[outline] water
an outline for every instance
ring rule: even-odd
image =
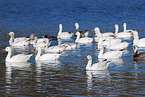
[[[66,31],[75,32],[75,27],[73,26],[75,22],[79,22],[81,30],[89,29],[91,30],[98,26],[102,32],[114,31],[114,25],[117,24],[119,25],[119,31],[123,30],[122,24],[125,22],[127,23],[127,29],[136,29],[139,33],[139,38],[145,37],[145,22],[144,24],[145,18],[145,1],[139,0],[85,0],[44,0],[6,0],[0,0],[0,33],[1,35],[0,40],[0,78],[0,96],[23,96],[21,97],[30,96],[92,96],[145,96],[145,85],[144,81],[145,77],[145,62],[143,61],[136,62],[132,60],[133,49],[131,49],[132,45],[132,39],[124,40],[131,43],[130,44],[124,55],[120,58],[112,61],[109,66],[108,70],[98,71],[86,71],[85,67],[88,61],[84,59],[87,55],[91,55],[93,59],[93,63],[98,62],[98,54],[99,50],[93,49],[98,45],[95,42],[91,44],[78,46],[75,50],[68,51],[64,51],[61,56],[59,60],[50,62],[44,62],[42,63],[34,61],[35,53],[32,57],[29,62],[23,63],[15,63],[7,64],[4,59],[8,52],[1,51],[3,49],[7,46],[9,46],[8,42],[9,38],[8,34],[10,31],[14,31],[17,38],[22,36],[29,37],[31,33],[41,37],[46,34],[57,36],[58,26],[61,22],[63,25],[63,30]],[[62,41],[67,42],[69,41],[74,42],[74,37],[73,39]],[[57,45],[57,42],[54,42],[53,45]],[[94,36],[91,31],[90,36]]]

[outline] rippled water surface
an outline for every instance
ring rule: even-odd
[[[67,50],[63,52],[59,60],[53,61],[41,62],[37,62],[34,60],[36,53],[32,51],[28,53],[34,53],[29,62],[21,63],[5,63],[5,59],[7,52],[1,50],[8,46],[9,37],[8,33],[11,31],[15,31],[15,37],[29,37],[31,33],[33,33],[38,36],[41,37],[46,34],[56,36],[58,31],[58,26],[61,22],[63,25],[63,30],[66,31],[75,32],[74,23],[78,22],[80,25],[80,30],[84,30],[87,29],[92,30],[93,29],[98,26],[102,32],[113,31],[114,33],[114,25],[117,24],[119,25],[119,31],[123,31],[123,23],[126,22],[127,24],[127,29],[136,29],[139,33],[139,37],[141,38],[145,37],[145,1],[141,0],[0,0],[0,35],[1,33],[0,41],[0,80],[0,96],[23,96],[21,97],[30,96],[71,96],[136,96],[145,96],[145,62],[143,61],[136,62],[132,60],[133,49],[132,49],[132,39],[124,40],[131,43],[121,58],[112,60],[107,70],[99,71],[86,71],[85,68],[88,61],[85,59],[87,55],[91,55],[93,59],[93,63],[99,62],[98,57],[99,50],[94,49],[97,45],[96,41],[91,44],[83,45],[78,45],[77,49],[71,50]],[[68,42],[74,42],[75,38],[74,36],[72,39],[62,41],[63,43]],[[57,41],[53,41],[51,45],[57,45]],[[89,36],[94,36],[91,31]],[[33,50],[33,48],[28,48],[29,50]],[[145,49],[141,49],[140,51],[144,51]],[[16,53],[22,52],[21,50]],[[16,51],[20,49],[14,50]]]

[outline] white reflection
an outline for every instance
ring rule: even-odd
[[[6,64],[6,87],[5,85],[6,89],[6,91],[8,94],[11,89],[11,85],[12,81],[11,83],[12,77],[12,71],[16,69],[19,69],[26,68],[30,67],[31,63],[27,62],[8,62],[4,63]]]
[[[40,67],[41,66],[42,66],[45,67],[43,66],[52,67],[57,66],[62,63],[58,60],[49,60],[47,61],[36,61],[36,65]]]
[[[59,66],[58,64],[60,64],[60,61],[59,60],[53,61],[55,60],[51,60],[47,61],[36,61],[36,77],[35,77],[37,84],[37,92],[41,92],[42,81],[41,77],[42,79],[42,73],[44,68],[47,69],[49,67],[51,69],[55,67],[55,68]],[[40,89],[39,90],[39,88],[40,88]]]
[[[110,78],[110,74],[108,70],[100,70],[96,71],[86,71],[87,78],[87,82],[88,88],[87,86],[88,91],[93,88],[93,80],[96,80],[101,81],[105,79],[108,79]],[[108,81],[109,81],[110,80],[108,80]]]

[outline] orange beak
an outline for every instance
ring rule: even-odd
[[[97,49],[98,49],[98,45],[97,47],[94,48]]]
[[[96,29],[91,30],[94,31],[93,34],[95,34],[95,30]]]
[[[34,48],[34,52],[36,49],[37,48]]]
[[[130,49],[135,49],[133,47]]]
[[[86,56],[85,60],[89,59],[87,58]]]
[[[5,49],[1,50],[4,51],[5,51]]]
[[[133,39],[134,39],[134,36],[130,37]]]
[[[130,34],[133,35],[133,32]]]
[[[106,39],[103,39],[103,41],[106,41]]]

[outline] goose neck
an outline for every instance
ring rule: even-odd
[[[14,41],[14,37],[15,36],[11,35],[10,36],[9,44],[11,45]]]
[[[41,49],[42,48],[38,47],[38,51],[36,56],[35,58],[37,61],[40,57],[41,53]]]
[[[87,64],[86,69],[90,69],[92,64],[92,58],[90,58]]]
[[[115,34],[117,34],[119,30],[119,28],[117,24],[115,27]]]
[[[139,41],[139,37],[138,36],[134,36],[133,44],[136,45],[137,45],[138,41]]]
[[[127,29],[126,23],[123,24],[124,30],[125,33]]]
[[[77,32],[77,37],[75,41],[75,42],[79,42],[78,41],[80,38],[80,34],[81,33]]]
[[[103,46],[102,46],[99,53],[98,58],[102,58],[104,49]]]
[[[80,25],[76,24],[76,31],[79,31],[79,26]]]
[[[6,61],[9,61],[12,53],[11,48],[8,52],[7,56],[6,57]]]

